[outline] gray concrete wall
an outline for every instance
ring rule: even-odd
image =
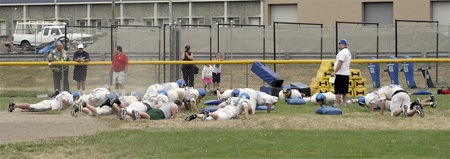
[[[205,19],[205,24],[211,24],[212,18],[215,17],[223,17],[224,15],[224,3],[222,2],[206,2],[202,3],[192,3],[192,16],[195,17],[204,17]]]
[[[64,19],[71,19],[75,20],[86,19],[87,17],[87,5],[61,5],[58,11],[59,13],[59,18]]]
[[[111,9],[111,5],[109,4],[95,4],[91,5],[91,10],[90,15],[91,13],[91,18],[96,19],[103,19],[107,21],[111,18],[112,14]],[[115,9],[115,16],[116,18],[120,16],[120,7],[117,3]],[[103,24],[103,21],[102,22]]]
[[[124,4],[123,9],[124,9],[123,14],[124,12],[124,17],[129,18],[135,18],[140,21],[144,18],[147,17],[153,17],[154,15],[154,4],[152,3],[144,3],[140,4]]]
[[[27,18],[31,20],[53,20],[55,17],[55,7],[53,6],[49,6],[39,5],[37,6],[27,6]]]

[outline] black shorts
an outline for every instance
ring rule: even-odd
[[[335,94],[346,94],[348,93],[349,83],[349,76],[341,75],[336,75],[335,81],[334,84],[335,84],[334,86]]]
[[[213,73],[213,82],[216,83],[220,83],[220,77],[221,73]]]
[[[73,80],[78,81],[86,81],[87,72],[87,68],[85,67],[77,67],[76,65],[74,71],[73,76]]]

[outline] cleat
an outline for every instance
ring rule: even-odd
[[[407,117],[408,114],[407,109],[407,105],[403,105],[402,108],[402,115],[403,117]]]
[[[209,116],[210,111],[207,109],[205,109],[204,114],[201,120],[203,121],[207,119],[206,118],[210,117]]]
[[[134,119],[132,120],[134,120],[138,119],[140,116],[138,112],[139,111],[133,110],[132,111],[131,117]]]
[[[190,121],[198,117],[197,116],[196,114],[192,114],[192,115],[186,117],[185,120],[186,121]]]
[[[81,101],[77,103],[73,106],[72,112],[71,110],[71,115],[75,117],[78,116],[75,114],[79,112],[83,109],[82,108],[86,106],[86,102],[85,101]]]
[[[9,103],[8,110],[9,112],[13,112],[13,111],[15,108],[15,103]]]
[[[415,105],[414,108],[419,115],[419,116],[423,118],[425,115],[425,113],[424,113],[422,108],[424,108],[420,105]]]
[[[434,95],[431,95],[430,98],[430,102],[432,102],[432,104],[430,105],[432,108],[436,108],[437,107],[437,103],[434,98]]]
[[[52,99],[57,96],[60,92],[57,88],[52,94],[51,93],[50,99]]]
[[[124,120],[125,119],[127,114],[125,109],[123,108],[122,107],[119,111],[119,118],[120,120]]]

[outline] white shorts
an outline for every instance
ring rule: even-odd
[[[59,110],[59,107],[56,107],[57,103],[56,102],[58,101],[54,100],[44,100],[40,102],[35,104],[30,104],[30,106],[28,110],[31,111],[44,111],[55,110]],[[55,106],[55,108],[51,107],[54,106]]]
[[[96,115],[101,116],[112,115],[113,113],[112,109],[110,108],[112,107],[107,106],[104,106],[100,107],[96,107],[96,111],[97,113]],[[94,115],[92,112],[87,113],[90,115]]]
[[[141,112],[147,112],[147,106],[145,105],[141,102],[136,102],[134,103],[133,103],[127,107],[126,108],[127,113],[132,113],[132,109],[133,110]]]
[[[407,105],[407,112],[411,111],[410,110],[410,104],[411,104],[409,95],[405,92],[399,92],[393,96],[390,104],[391,116],[393,116],[393,112],[396,110],[401,109],[401,106],[406,105]]]
[[[121,84],[125,83],[126,79],[126,75],[124,71],[120,71],[122,72],[113,72],[113,84]]]
[[[234,114],[232,110],[228,109],[227,108],[227,107],[219,109],[213,113],[219,114],[218,115],[218,119],[216,120],[227,120],[232,119],[237,117],[237,114]]]

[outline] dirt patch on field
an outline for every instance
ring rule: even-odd
[[[71,117],[70,114],[57,112],[44,113],[24,112],[16,111],[12,113],[5,111],[0,111],[0,144],[10,143],[22,141],[28,141],[42,139],[53,139],[67,137],[89,135],[108,130],[108,124],[95,119],[89,116],[83,116],[76,118]]]
[[[337,116],[333,115],[317,115],[313,113],[309,114],[285,114],[275,111],[269,114],[263,112],[259,112],[255,115],[245,116],[241,115],[238,119],[223,121],[207,121],[195,120],[188,122],[183,120],[190,112],[182,112],[177,119],[156,120],[147,120],[141,119],[134,121],[129,117],[122,121],[115,116],[108,116],[92,117],[81,113],[77,118],[71,117],[68,111],[44,113],[35,113],[15,111],[13,114],[6,111],[0,111],[0,144],[11,143],[22,141],[29,141],[43,139],[54,139],[79,136],[92,135],[101,132],[122,129],[134,129],[158,131],[159,130],[177,130],[206,129],[230,129],[234,130],[245,129],[287,129],[310,130],[450,130],[450,118],[448,118],[450,110],[445,108],[440,110],[436,109],[426,108],[426,112],[430,114],[423,119],[417,116],[409,118],[397,117],[390,117],[388,111],[385,116],[380,116],[379,113],[357,112],[346,113]]]

